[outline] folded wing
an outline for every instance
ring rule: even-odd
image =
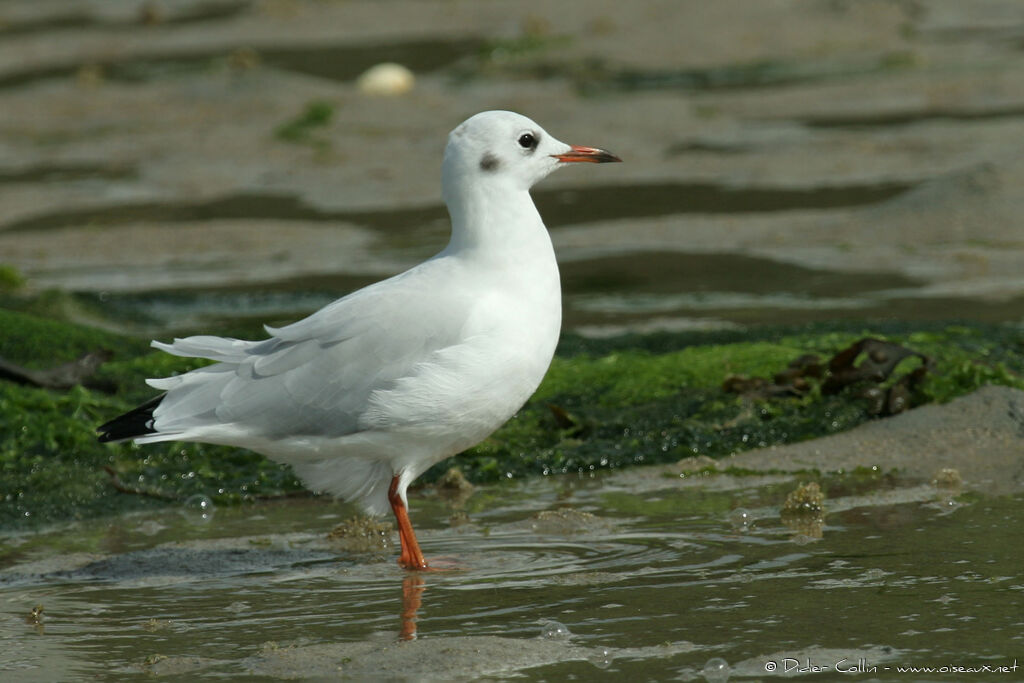
[[[190,337],[165,344],[154,341],[154,346],[174,355],[211,359],[216,363],[178,376],[148,381],[151,386],[168,392],[153,412],[155,433],[139,436],[139,443],[168,440],[199,440],[248,446],[251,438],[272,440],[280,436],[339,437],[361,431],[361,420],[373,391],[390,389],[402,378],[412,374],[430,353],[458,343],[468,306],[452,299],[451,287],[445,297],[435,295],[430,276],[431,260],[415,269],[342,298],[305,319],[281,328],[267,328],[270,338],[259,342],[207,336]],[[415,325],[401,325],[407,319],[416,319]]]

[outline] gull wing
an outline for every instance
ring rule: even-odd
[[[281,328],[267,328],[270,338],[259,342],[204,336],[177,339],[171,344],[153,343],[170,354],[211,359],[217,363],[178,376],[148,381],[150,385],[168,392],[153,412],[156,433],[140,436],[138,443],[167,440],[198,440],[241,445],[284,437],[336,438],[363,430],[362,419],[372,392],[390,389],[436,351],[458,343],[471,305],[462,287],[434,287],[437,259],[393,278],[372,285],[336,301],[303,320]]]

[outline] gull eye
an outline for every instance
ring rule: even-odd
[[[517,140],[518,144],[524,149],[531,150],[535,149],[538,143],[536,137],[531,133],[523,133]]]

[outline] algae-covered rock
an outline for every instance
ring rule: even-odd
[[[364,516],[355,516],[334,527],[328,534],[327,538],[333,545],[350,553],[364,554],[377,554],[387,552],[392,545],[391,538],[393,526],[390,522],[386,522],[376,518]]]
[[[821,514],[824,510],[824,494],[816,482],[800,483],[797,488],[788,495],[782,509],[782,515],[811,514]]]
[[[199,444],[169,444],[142,449],[131,444],[99,444],[94,427],[156,393],[144,384],[144,378],[164,376],[197,367],[198,361],[176,358],[149,350],[146,342],[78,325],[0,309],[0,357],[29,368],[46,368],[99,348],[110,350],[111,360],[100,367],[94,375],[114,393],[74,386],[69,390],[50,390],[0,380],[0,526],[15,527],[158,505],[163,501],[184,501],[194,494],[210,495],[218,504],[262,497],[273,497],[302,488],[289,469],[245,450]],[[130,495],[118,490],[111,473],[121,482],[130,482],[133,491],[154,495]]]
[[[680,335],[673,350],[671,335],[631,339],[638,348],[624,348],[606,340],[591,344],[598,353],[588,355],[584,341],[570,340],[566,354],[556,358],[542,386],[518,416],[485,442],[466,453],[460,465],[471,480],[494,480],[531,472],[547,474],[590,471],[631,465],[675,462],[688,456],[718,458],[741,451],[789,443],[840,432],[876,418],[875,403],[855,386],[828,395],[816,387],[803,394],[754,398],[730,393],[721,387],[727,377],[739,375],[771,377],[808,353],[830,356],[868,335],[908,346],[917,357],[926,356],[932,360],[930,372],[914,385],[914,404],[947,401],[990,383],[1024,388],[1024,361],[1019,332],[1012,326],[957,326],[882,335],[867,330],[818,332],[813,327],[781,334],[771,329],[747,332],[747,340],[727,335],[721,343],[700,344],[700,335]],[[548,408],[553,404],[588,429],[567,431]],[[707,334],[706,339],[722,340],[723,334]]]
[[[797,488],[788,494],[780,512],[780,518],[784,525],[793,531],[796,535],[797,542],[823,538],[825,511],[824,502],[825,496],[817,482],[799,483]]]
[[[685,458],[716,459],[733,453],[836,433],[873,419],[869,400],[845,390],[831,396],[812,390],[801,396],[755,399],[725,392],[721,383],[732,374],[771,377],[805,354],[832,354],[868,334],[886,337],[934,360],[934,368],[917,388],[919,401],[946,401],[990,383],[1023,388],[1024,354],[1017,329],[1011,326],[963,326],[884,334],[870,330],[760,330],[741,335],[666,335],[591,342],[567,338],[540,388],[512,420],[480,445],[424,474],[422,482],[436,482],[456,462],[468,482],[476,483],[532,475],[589,472],[638,464],[675,463]],[[146,341],[57,320],[0,310],[0,357],[25,367],[42,369],[67,362],[96,349],[108,349],[112,356],[94,374],[111,393],[75,386],[68,390],[41,389],[0,380],[0,526],[14,527],[184,501],[195,495],[208,496],[217,506],[295,494],[303,488],[290,469],[244,449],[198,444],[169,443],[140,447],[129,444],[98,444],[94,427],[155,394],[143,380],[188,370],[204,362],[151,351]],[[571,415],[571,425],[558,416]]]
[[[963,483],[963,481],[959,471],[954,468],[945,467],[938,470],[932,480],[932,485],[939,489],[950,490],[959,490]]]

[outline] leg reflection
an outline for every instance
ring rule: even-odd
[[[402,608],[402,621],[400,635],[400,640],[412,640],[416,638],[416,628],[417,610],[421,607],[422,594],[425,589],[425,582],[421,573],[407,573],[403,581],[402,590],[403,595]]]

